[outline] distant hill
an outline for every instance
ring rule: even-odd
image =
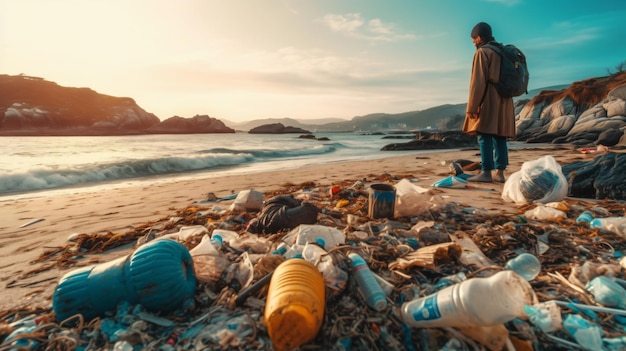
[[[421,111],[414,111],[395,114],[381,113],[374,113],[361,116],[356,116],[349,120],[337,118],[303,119],[284,118],[280,119],[275,118],[259,119],[243,122],[235,122],[223,120],[226,125],[234,129],[242,131],[248,131],[263,125],[275,124],[279,123],[283,125],[308,130],[314,132],[373,132],[405,130],[432,128],[441,128],[448,119],[452,119],[453,117],[464,116],[465,110],[465,104],[452,105],[448,104],[434,107]]]
[[[339,122],[344,122],[347,120],[340,118],[324,118],[305,120],[301,120],[290,118],[268,118],[266,119],[257,119],[249,121],[239,122],[232,121],[225,119],[221,119],[227,126],[240,131],[248,131],[262,125],[271,124],[282,124],[286,126],[290,126],[303,129],[311,129],[311,126],[314,126]]]

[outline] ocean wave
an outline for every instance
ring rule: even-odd
[[[339,143],[330,143],[328,144],[322,144],[312,147],[293,149],[241,149],[219,148],[215,148],[197,151],[200,154],[230,154],[234,155],[247,154],[251,155],[261,161],[264,159],[270,159],[294,157],[326,154],[334,152],[339,148],[343,148],[346,147]]]
[[[154,159],[132,160],[117,163],[94,165],[62,169],[39,169],[19,174],[0,175],[0,194],[5,193],[23,192],[53,189],[95,183],[171,174],[214,169],[219,168],[236,166],[248,163],[254,162],[255,156],[248,154],[242,153],[237,155],[229,154],[213,154],[202,157],[170,157]]]
[[[19,173],[0,175],[0,194],[29,192],[34,191],[47,190],[122,180],[199,171],[207,171],[220,169],[226,167],[235,167],[247,164],[266,162],[288,158],[296,158],[333,153],[338,146],[334,144],[321,144],[310,148],[284,149],[245,149],[215,148],[198,151],[190,155],[145,159],[127,160],[119,162],[74,166],[34,169]]]

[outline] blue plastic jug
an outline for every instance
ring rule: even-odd
[[[126,301],[132,304],[140,304],[148,310],[168,312],[180,307],[186,300],[194,296],[196,284],[192,258],[185,246],[173,240],[161,239],[149,242],[140,247],[131,254],[108,262],[75,270],[64,275],[60,280],[53,294],[52,305],[57,321],[62,321],[79,313],[88,320],[114,310],[121,301]]]

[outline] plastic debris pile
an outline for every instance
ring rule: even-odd
[[[123,300],[113,309],[86,321],[81,314],[71,314],[58,321],[54,310],[21,308],[1,313],[3,341],[0,349],[61,350],[278,350],[278,340],[272,340],[264,313],[273,272],[284,262],[302,258],[317,267],[325,284],[325,304],[320,328],[309,341],[296,345],[281,341],[281,348],[336,350],[565,350],[577,349],[626,350],[626,283],[624,279],[626,241],[619,223],[611,227],[603,226],[600,218],[624,217],[624,204],[612,201],[596,202],[569,200],[545,204],[525,204],[515,214],[472,207],[463,203],[446,201],[435,188],[427,192],[415,191],[409,179],[384,175],[370,179],[343,181],[329,186],[285,184],[280,190],[263,194],[250,189],[233,196],[197,201],[168,218],[138,226],[124,234],[80,234],[65,247],[45,251],[38,262],[48,269],[59,267],[68,270],[100,252],[132,243],[136,249],[159,240],[174,240],[189,249],[196,281],[195,294],[167,312]],[[397,191],[396,218],[369,218],[369,184],[393,184]],[[457,296],[468,304],[460,314],[461,325],[444,321],[437,325],[428,323],[438,315],[451,312],[438,310],[449,296]],[[510,271],[521,290],[497,291],[498,282],[491,289],[476,283],[479,278],[495,277],[500,271]],[[517,307],[493,311],[498,299],[509,299]],[[179,267],[162,266],[151,273],[157,275]],[[289,327],[297,330],[307,323],[295,323]]]

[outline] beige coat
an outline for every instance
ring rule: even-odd
[[[474,56],[471,76],[470,81],[469,96],[466,111],[468,113],[479,113],[478,133],[510,137],[515,137],[515,114],[512,98],[502,98],[498,93],[494,84],[488,84],[489,81],[495,83],[499,82],[499,75],[501,58],[495,51],[489,48],[479,47],[476,51]],[[468,122],[466,117],[463,126],[463,132],[467,132],[467,126]],[[487,91],[485,95],[485,88]]]

